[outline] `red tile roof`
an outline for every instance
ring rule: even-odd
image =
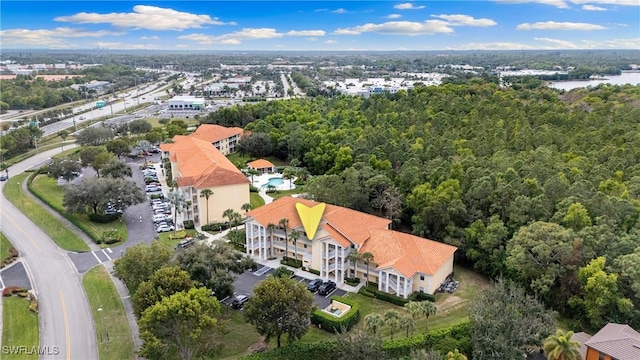
[[[611,357],[620,360],[636,360],[640,359],[640,333],[629,326],[622,324],[609,323],[583,344]]]
[[[177,179],[178,187],[189,186],[193,186],[198,189],[208,188],[218,186],[237,184],[249,183],[247,177],[238,169],[218,150],[210,142],[191,136],[177,138],[174,143],[160,145],[161,149],[169,152],[171,161],[177,164],[180,175]]]
[[[274,164],[264,159],[260,159],[247,163],[248,166],[254,169],[270,168],[274,168]]]
[[[379,269],[389,267],[393,267],[406,277],[411,277],[416,273],[421,273],[431,275],[435,274],[454,254],[457,248],[450,245],[409,234],[391,230],[371,228],[369,228],[370,236],[359,250],[360,253],[371,252],[374,256],[374,262],[379,265]]]
[[[243,129],[238,127],[226,127],[214,124],[201,124],[191,136],[213,143],[224,139],[229,138],[235,135],[240,135],[243,133]]]
[[[453,256],[457,248],[446,244],[391,230],[388,230],[389,220],[343,207],[327,204],[320,225],[331,237],[343,247],[350,247],[352,243],[359,246],[359,253],[370,252],[374,255],[374,263],[379,264],[378,268],[392,267],[407,277],[412,277],[416,272],[432,275],[447,261]],[[270,223],[277,224],[282,217],[289,219],[289,229],[301,227],[302,223],[295,208],[295,203],[301,203],[310,207],[317,205],[315,201],[304,199],[288,197],[283,197],[273,202],[250,211],[247,215],[266,227]]]

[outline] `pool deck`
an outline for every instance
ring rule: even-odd
[[[271,173],[269,174],[257,175],[253,176],[253,181],[252,185],[260,189],[265,185],[268,184],[269,179],[274,178],[282,178],[282,174],[278,173]],[[283,184],[276,186],[276,190],[291,190],[296,188],[295,184],[293,184],[295,178],[290,180],[288,179],[283,179]],[[251,181],[251,177],[249,175],[248,179]]]

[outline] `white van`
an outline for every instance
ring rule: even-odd
[[[157,214],[152,217],[153,222],[156,223],[162,222],[168,220],[167,216],[164,214]]]

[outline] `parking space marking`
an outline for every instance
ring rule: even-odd
[[[104,249],[102,249],[102,253],[110,260],[112,260],[111,258]]]
[[[106,248],[106,249],[109,253],[113,253],[113,252],[111,248]]]
[[[91,251],[93,252],[91,252],[98,262],[99,264],[103,262],[98,258],[98,257],[95,252]]]
[[[337,291],[337,288],[333,290],[326,295],[325,298],[329,298],[331,295]]]

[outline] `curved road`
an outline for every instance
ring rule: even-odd
[[[19,251],[30,272],[33,287],[37,294],[39,309],[40,345],[47,354],[40,355],[40,359],[98,359],[95,329],[91,311],[80,277],[63,250],[57,247],[54,241],[8,201],[4,196],[0,196],[0,228]],[[12,166],[9,170],[10,175],[14,175],[39,164],[60,151],[60,149],[54,149],[36,155]],[[3,182],[0,191],[5,186]]]

